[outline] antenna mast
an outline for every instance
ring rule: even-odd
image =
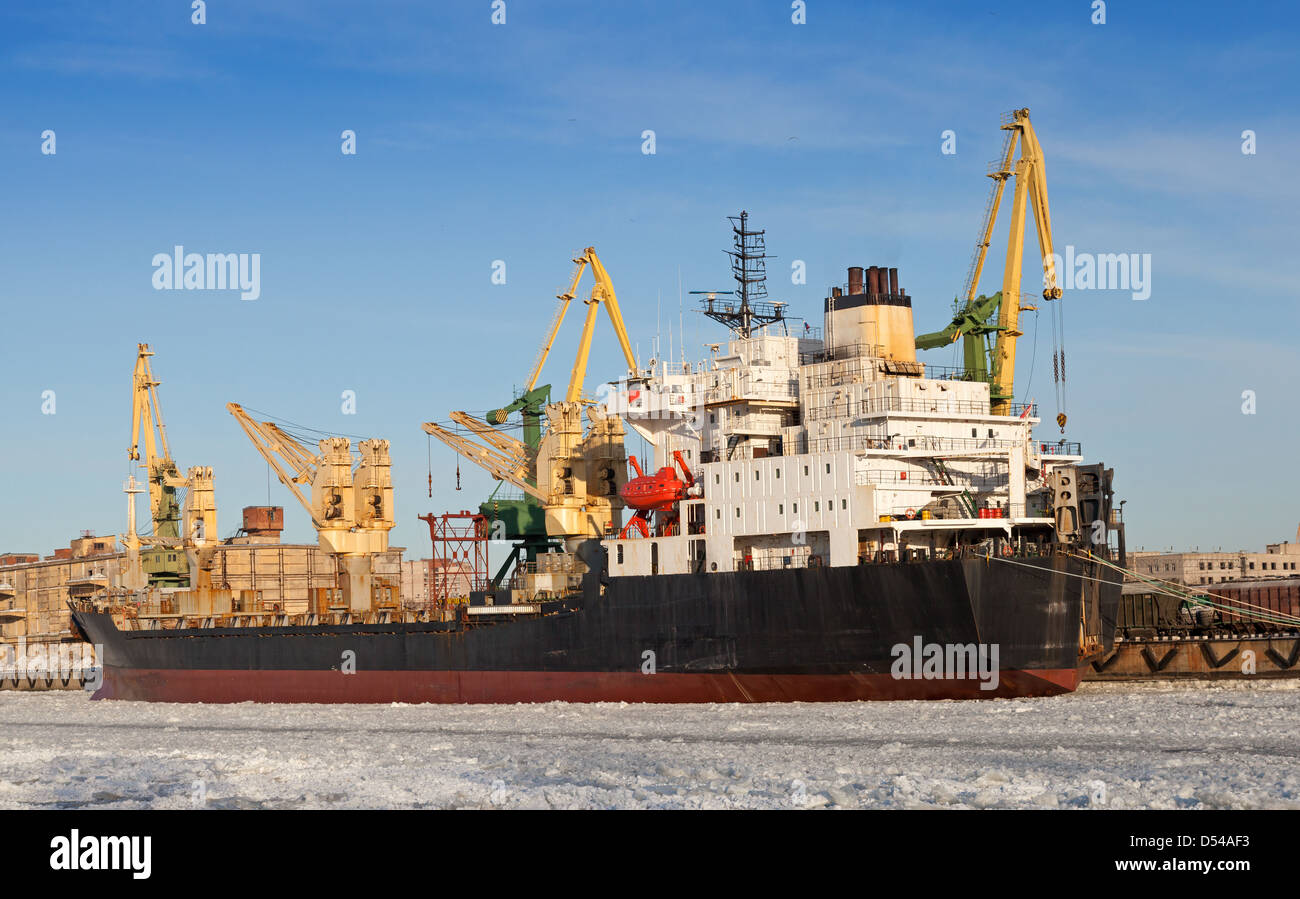
[[[739,286],[733,291],[692,291],[691,294],[702,294],[706,297],[702,302],[704,314],[728,327],[739,336],[749,338],[756,330],[771,324],[784,321],[784,303],[767,301],[766,278],[766,261],[769,257],[765,250],[765,230],[749,230],[747,212],[742,210],[739,216],[728,217],[732,223],[734,248],[725,252],[732,257],[733,277]],[[718,299],[724,295],[738,298],[738,303]]]

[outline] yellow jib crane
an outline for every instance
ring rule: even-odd
[[[586,247],[582,254],[573,260],[576,266],[570,280],[569,289],[556,296],[560,301],[541,348],[530,370],[523,393],[534,390],[552,346],[564,319],[570,303],[577,295],[578,286],[585,269],[590,266],[595,283],[589,299],[584,301],[588,307],[577,357],[572,370],[566,394],[566,401],[572,402],[580,400],[599,305],[603,303],[607,309],[630,372],[635,370],[636,364],[611,279],[593,247]],[[502,418],[493,424],[505,423]]]
[[[556,297],[560,301],[526,381],[523,393],[512,404],[487,414],[487,426],[458,411],[450,417],[478,437],[486,446],[430,421],[422,428],[497,478],[518,486],[541,513],[535,525],[523,527],[510,537],[535,536],[535,530],[557,537],[598,536],[611,526],[622,505],[617,492],[626,476],[622,420],[593,409],[582,393],[599,307],[605,305],[630,373],[636,371],[636,363],[611,278],[592,246],[573,260],[576,266],[567,289]],[[536,385],[586,268],[590,268],[594,279],[579,345],[563,401],[549,402],[549,387]],[[490,426],[504,424],[513,411],[520,411],[524,419],[524,438],[522,442]],[[587,405],[591,429],[584,436],[581,420],[583,407]],[[542,417],[549,423],[543,436]],[[527,514],[520,520],[533,521]]]
[[[989,175],[995,182],[985,213],[984,222],[963,293],[968,308],[974,308],[978,286],[1006,181],[1015,177],[1015,188],[1012,202],[1009,241],[1004,271],[991,376],[991,411],[995,414],[1008,414],[1014,395],[1016,339],[1024,334],[1018,328],[1026,210],[1032,207],[1044,273],[1043,299],[1050,301],[1062,298],[1053,259],[1052,233],[1043,154],[1029,117],[1029,109],[1015,109],[1005,117],[1001,128],[1007,132],[1000,163]],[[1056,420],[1064,428],[1065,416],[1063,410]],[[1021,150],[1019,160],[1014,159],[1018,144]]]
[[[206,562],[211,556],[210,548],[218,540],[216,507],[212,467],[192,466],[183,478],[169,452],[157,389],[160,383],[152,374],[150,358],[154,355],[148,344],[139,343],[133,377],[132,426],[128,458],[146,470],[153,526],[153,535],[142,537],[135,533],[133,513],[124,542],[132,568],[137,557],[150,583],[161,586],[196,586],[191,581],[207,570]],[[187,490],[183,509],[176,496],[179,489]],[[140,554],[140,548],[145,542],[158,547]],[[140,452],[141,433],[144,439],[144,459]]]
[[[353,469],[351,442],[347,437],[326,437],[320,440],[317,454],[272,422],[258,422],[249,417],[239,404],[228,403],[226,408],[239,423],[252,443],[311,517],[321,548],[339,558],[346,575],[342,585],[344,603],[352,613],[372,610],[374,594],[373,555],[388,550],[388,533],[395,526],[389,440],[359,440],[360,463]],[[309,493],[304,493],[302,485],[309,485]]]

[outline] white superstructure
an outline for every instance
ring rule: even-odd
[[[1039,442],[1033,437],[1037,408],[1015,405],[1011,415],[992,415],[989,383],[965,380],[960,372],[929,371],[914,358],[910,300],[882,270],[869,281],[876,291],[864,291],[861,270],[850,271],[849,293],[836,289],[825,303],[825,339],[809,328],[806,337],[787,335],[784,322],[712,346],[709,360],[697,364],[659,363],[650,376],[611,385],[606,399],[616,401],[629,426],[653,445],[655,469],[673,465],[672,452],[679,451],[697,482],[674,515],[663,516],[648,538],[632,533],[606,540],[611,576],[854,564],[910,558],[943,557],[963,547],[1006,553],[1027,541],[1050,541],[1057,522],[1051,512],[1050,472],[1081,461],[1078,444]],[[890,320],[886,343],[878,343],[884,317]]]

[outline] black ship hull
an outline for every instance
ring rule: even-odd
[[[104,678],[95,698],[186,702],[384,702],[499,703],[560,701],[737,702],[980,698],[1051,695],[1075,690],[1085,666],[1112,646],[1120,575],[1076,556],[1062,554],[1037,558],[959,560],[606,579],[603,593],[595,575],[587,575],[581,595],[546,604],[536,616],[464,616],[456,622],[120,630],[108,613],[74,608],[75,623],[99,650]]]

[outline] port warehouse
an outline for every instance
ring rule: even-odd
[[[68,600],[92,597],[120,584],[127,557],[117,537],[84,534],[46,558],[32,553],[0,553],[0,644],[77,642],[78,638],[71,629]],[[213,584],[228,590],[254,594],[261,607],[296,614],[306,611],[314,590],[339,587],[338,559],[315,544],[281,543],[277,537],[235,537],[214,547]],[[403,560],[404,548],[394,547],[374,558],[375,577],[398,593],[403,604],[418,606],[432,601],[432,559]],[[452,570],[447,577],[451,591],[469,593],[469,576]]]

